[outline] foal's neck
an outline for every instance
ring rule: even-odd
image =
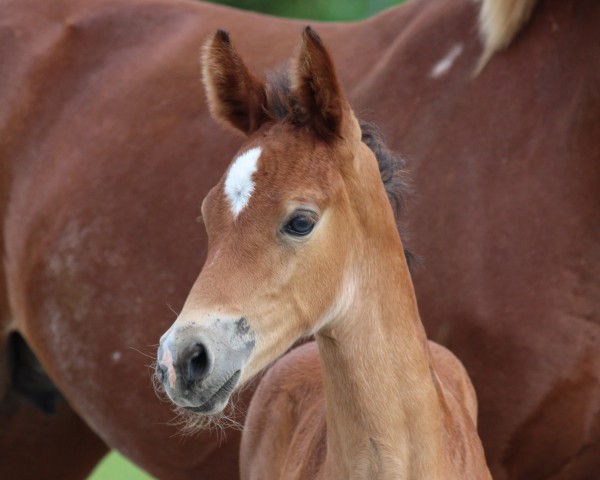
[[[395,245],[378,245],[369,250],[375,257],[360,262],[364,269],[356,285],[354,299],[343,318],[338,318],[316,335],[321,356],[327,404],[327,425],[328,449],[325,467],[325,478],[393,478],[430,479],[441,478],[443,421],[438,386],[434,383],[427,340],[418,313],[412,284],[404,257],[399,237]]]

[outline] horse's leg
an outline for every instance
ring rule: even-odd
[[[63,399],[57,401],[55,414],[47,416],[32,404],[10,390],[0,404],[0,478],[9,479],[28,479],[55,478],[63,480],[85,478],[107,451],[105,444],[90,430]]]
[[[108,449],[105,444],[92,432],[63,399],[48,378],[20,335],[13,333],[3,341],[0,347],[2,379],[0,398],[0,478],[9,479],[33,479],[44,478],[77,479],[85,478]]]

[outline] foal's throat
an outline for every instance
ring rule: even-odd
[[[331,325],[316,335],[320,352],[327,405],[327,455],[325,467],[325,478],[395,478],[428,479],[440,478],[442,427],[441,411],[438,394],[433,379],[426,337],[418,315],[412,284],[404,260],[381,265],[377,279],[369,279],[369,285],[361,285],[360,294],[345,316],[334,320]]]

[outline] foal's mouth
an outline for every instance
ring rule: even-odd
[[[186,410],[200,414],[205,414],[216,413],[213,412],[215,405],[222,401],[225,403],[234,390],[237,384],[241,374],[241,370],[238,370],[225,382],[205,401],[201,405],[193,407],[191,406],[182,407]]]

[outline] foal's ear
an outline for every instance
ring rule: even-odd
[[[251,74],[232,45],[228,33],[219,29],[204,45],[202,51],[202,74],[210,112],[215,119],[242,132],[247,135],[257,130],[266,118],[263,108],[266,100],[265,85]]]
[[[307,119],[319,134],[325,137],[333,135],[338,136],[344,136],[344,123],[353,115],[339,83],[331,57],[316,32],[310,27],[306,27],[303,33],[302,41],[293,75],[294,90],[301,107],[305,111]]]

